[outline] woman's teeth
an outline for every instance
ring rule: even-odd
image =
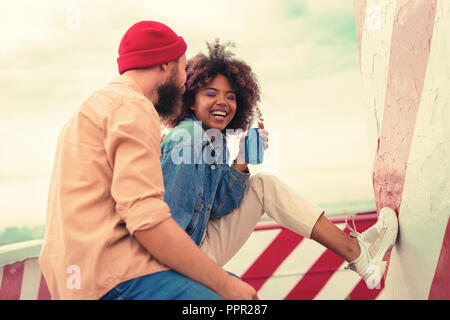
[[[215,111],[212,113],[213,116],[226,117],[227,114],[225,113],[227,112]]]

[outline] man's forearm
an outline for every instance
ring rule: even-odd
[[[151,229],[145,230],[137,231],[133,234],[139,242],[159,261],[170,268],[208,287],[220,295],[224,287],[229,276],[225,271],[204,254],[186,233],[171,217]]]

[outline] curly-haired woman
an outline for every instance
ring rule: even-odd
[[[247,130],[253,118],[261,116],[257,104],[261,97],[256,77],[246,63],[237,59],[217,40],[212,45],[208,44],[209,55],[199,54],[188,61],[186,88],[183,98],[183,108],[181,114],[171,123],[174,127],[164,139],[161,146],[162,155],[161,159],[165,188],[165,200],[169,205],[173,217],[205,253],[221,267],[230,260],[246,241],[264,212],[281,225],[305,237],[313,239],[341,256],[349,263],[348,267],[357,272],[365,279],[370,279],[373,271],[383,274],[384,267],[382,260],[385,254],[394,244],[397,233],[397,220],[395,212],[390,209],[381,211],[377,224],[361,235],[347,234],[338,228],[324,216],[324,210],[304,198],[273,174],[250,174],[243,156],[243,141],[237,158],[229,164],[225,133],[229,130]],[[263,138],[266,149],[269,141],[263,122],[259,121],[259,133]],[[381,268],[368,268],[374,266]]]

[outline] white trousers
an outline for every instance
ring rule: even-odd
[[[264,212],[271,218],[284,227],[305,237],[310,238],[314,226],[318,219],[324,211],[317,205],[305,199],[289,186],[274,175],[263,173],[258,173],[250,177],[243,199],[239,207],[219,219],[210,220],[207,226],[200,248],[208,256],[220,266],[225,265],[237,252],[244,244],[250,236]]]

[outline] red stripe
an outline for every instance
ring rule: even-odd
[[[284,299],[287,300],[312,300],[320,291],[325,284],[342,264],[345,260],[330,250],[326,250],[325,252],[308,271],[304,276]]]
[[[424,1],[398,0],[395,15],[391,44],[391,52],[386,97],[381,129],[373,171],[373,185],[378,213],[382,207],[392,207],[397,213],[400,207],[404,184],[407,164],[419,106],[423,88],[433,30],[436,5],[436,0]]]
[[[346,214],[350,216],[353,215],[355,216],[355,223],[359,231],[360,227],[363,232],[364,230],[362,229],[366,226],[370,227],[371,225],[375,224],[377,220],[377,216],[378,216],[376,211],[370,211],[372,212],[359,213],[355,215],[353,214]],[[346,218],[337,218],[327,217],[329,220],[335,224],[340,224],[345,223]]]
[[[431,287],[430,289],[429,298],[431,300],[450,300],[450,235],[450,218],[449,218],[446,229],[443,242],[441,249],[440,255]]]
[[[369,289],[366,284],[365,280],[361,279],[361,280],[355,287],[349,295],[347,299],[350,300],[375,300],[384,288],[384,282],[385,280],[386,279],[382,278],[380,284],[380,289]]]
[[[340,213],[338,217],[327,217],[328,219],[329,220],[335,224],[340,224],[345,222],[345,218],[340,217],[342,216],[351,215],[355,215],[355,220],[355,221],[359,222],[366,221],[370,221],[374,224],[377,220],[377,212],[375,211],[369,211],[371,212],[367,212],[357,213],[356,216],[354,213],[350,213],[341,215]],[[256,226],[254,230],[255,231],[260,231],[276,229],[280,229],[284,228],[280,225],[275,223],[274,224],[262,225]]]
[[[396,9],[391,41],[391,51],[384,112],[372,176],[375,199],[378,213],[383,207],[389,207],[393,209],[399,214],[399,209],[401,204],[410,149],[423,89],[433,31],[437,0],[424,1],[412,0],[398,0]],[[389,270],[389,261],[386,269]]]
[[[38,300],[51,300],[51,298],[44,276],[41,274],[39,290],[38,295]]]
[[[246,272],[240,277],[245,281],[254,287],[258,291],[267,280],[275,271],[280,265],[303,239],[303,237],[287,229],[283,228],[279,234]]]
[[[345,261],[345,260],[330,250],[326,250],[322,255],[297,284],[285,298],[287,300],[313,300],[333,275]],[[355,220],[355,225],[358,231],[362,232],[374,224],[374,220],[369,220],[359,221]],[[346,229],[343,231],[348,234],[351,230]]]
[[[280,225],[276,223],[272,224],[266,225],[260,225],[255,227],[254,230],[255,231],[261,231],[277,229],[282,229],[284,228]]]
[[[355,224],[357,231],[357,232],[361,233],[365,231],[376,223],[377,220],[375,219],[359,220],[355,219]],[[347,228],[343,231],[348,234],[351,231]],[[352,228],[353,227],[350,220],[349,224]]]
[[[1,286],[0,291],[0,300],[20,300],[20,295],[21,289],[24,270],[24,261],[20,261],[12,264],[6,265],[3,268],[3,277]]]

